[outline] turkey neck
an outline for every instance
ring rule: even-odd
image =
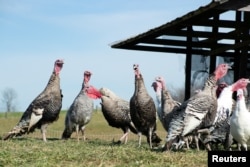
[[[237,107],[236,105],[237,109],[235,111],[235,115],[238,116],[242,114],[244,112],[242,111],[247,111],[248,113],[245,102],[245,97],[244,99],[243,94],[241,98],[240,96],[241,99],[237,99]]]
[[[205,83],[203,90],[203,91],[207,92],[212,95],[216,95],[215,88],[217,80],[215,75],[213,74],[211,75],[210,76]]]
[[[172,101],[173,100],[170,94],[170,92],[165,89],[162,89],[161,95],[162,93],[162,99],[161,97],[162,101],[162,105],[163,104],[165,100]]]
[[[86,88],[85,87],[89,84],[84,82],[82,83],[82,87],[80,91],[80,94],[85,94],[86,90]]]
[[[88,75],[84,74],[84,77],[81,90],[79,94],[86,94],[87,92],[86,93],[87,89],[86,87],[89,86],[89,81],[91,77],[91,75]]]
[[[173,100],[170,93],[167,89],[165,85],[166,85],[165,82],[166,81],[161,81],[162,90],[161,91],[161,96],[162,102],[161,102],[163,105],[165,100],[170,101],[172,101]]]
[[[139,75],[140,77],[135,76],[135,90],[134,94],[137,96],[148,91],[146,89],[145,87],[143,78],[141,74]]]
[[[49,90],[56,91],[59,89],[60,89],[60,79],[59,74],[57,74],[53,72],[50,78],[46,88],[45,90]]]

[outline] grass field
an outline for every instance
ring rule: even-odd
[[[65,111],[61,111],[59,120],[48,127],[47,136],[48,142],[43,142],[41,138],[41,134],[38,129],[34,133],[17,138],[12,139],[8,141],[1,141],[0,146],[0,166],[18,166],[57,167],[63,166],[67,167],[76,166],[110,167],[114,166],[123,167],[130,166],[134,167],[138,166],[143,167],[161,167],[165,166],[174,167],[184,167],[207,166],[207,151],[200,151],[192,150],[177,152],[161,152],[160,149],[150,150],[145,137],[143,137],[142,147],[138,148],[137,135],[130,133],[127,145],[113,145],[112,140],[118,140],[121,136],[123,132],[119,129],[113,128],[108,125],[101,112],[94,112],[91,122],[86,126],[86,141],[81,140],[79,143],[76,141],[75,134],[72,134],[72,139],[66,140],[60,140],[64,125]],[[22,113],[15,112],[17,113],[10,113],[7,118],[4,117],[4,113],[0,113],[0,133],[1,137],[12,128],[16,125],[20,118]],[[162,143],[163,145],[166,134],[158,120],[157,134],[163,139]]]

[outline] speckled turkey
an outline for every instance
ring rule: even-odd
[[[12,138],[16,136],[20,136],[24,134],[32,132],[37,128],[41,129],[43,141],[47,141],[46,136],[46,131],[48,124],[53,122],[57,120],[59,118],[59,114],[62,106],[62,98],[63,96],[60,87],[60,79],[59,75],[64,63],[63,60],[56,60],[54,64],[53,72],[46,87],[31,103],[23,114],[20,120],[16,126],[2,139],[6,140]]]
[[[153,98],[149,95],[145,86],[143,77],[139,69],[139,65],[135,64],[133,67],[135,75],[135,86],[134,93],[130,100],[130,113],[132,121],[134,124],[138,132],[139,136],[139,147],[141,144],[141,134],[145,135],[147,137],[147,141],[149,144],[150,148],[153,148],[153,146],[158,145],[161,141],[160,137],[156,134],[156,107],[154,103]]]
[[[176,109],[180,107],[181,103],[173,99],[170,93],[167,89],[165,85],[165,81],[163,77],[156,77],[155,80],[156,80],[152,85],[156,93],[156,96],[160,104],[158,104],[158,108],[157,110],[158,116],[165,130],[168,131],[169,126],[170,122],[173,117],[173,113],[174,113]]]
[[[106,120],[111,127],[119,128],[123,130],[124,133],[117,143],[121,143],[123,140],[126,145],[127,142],[129,131],[131,131],[136,134],[137,134],[137,131],[131,119],[130,113],[129,102],[123,99],[118,96],[108,88],[102,88],[99,90],[102,95],[101,100],[102,100],[101,105],[102,112]]]

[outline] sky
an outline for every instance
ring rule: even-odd
[[[134,79],[133,64],[139,64],[141,73],[142,73],[146,87],[150,95],[155,99],[155,94],[151,86],[156,76],[163,76],[166,81],[166,85],[175,88],[179,88],[184,86],[184,72],[185,56],[180,54],[150,52],[115,49],[110,47],[112,43],[134,36],[171,21],[189,12],[197,9],[201,6],[207,5],[212,0],[190,0],[186,1],[180,0],[159,0],[155,1],[151,0],[67,0],[0,0],[0,92],[2,92],[7,88],[11,88],[15,90],[17,94],[16,104],[17,111],[25,111],[28,106],[35,97],[42,92],[47,84],[53,69],[55,59],[64,59],[65,64],[60,74],[61,82],[61,88],[64,96],[62,109],[68,109],[80,90],[83,79],[83,71],[90,70],[93,74],[89,83],[97,88],[105,87],[108,88],[122,98],[129,101],[133,94],[134,90]],[[3,105],[0,101],[0,111],[4,111]],[[95,100],[95,105],[99,106],[100,100]],[[2,93],[0,97],[2,100]]]

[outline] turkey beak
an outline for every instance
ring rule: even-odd
[[[57,64],[64,64],[64,59],[60,59],[59,63]]]
[[[151,86],[151,87],[155,87],[156,86],[156,82],[153,82]]]
[[[89,76],[93,74],[89,71],[85,71],[84,74],[85,75]]]
[[[57,61],[57,65],[61,66],[62,67],[64,63],[64,60],[62,58],[61,61],[60,59],[58,63]]]
[[[160,82],[160,77],[156,77],[155,80],[159,82]]]
[[[157,87],[156,89],[157,86],[157,83],[155,82],[153,82],[151,86],[152,86],[155,92],[157,91]]]
[[[227,64],[227,68],[230,69],[232,69],[232,64]]]
[[[137,70],[139,65],[135,64],[133,66],[134,71],[135,70]]]

